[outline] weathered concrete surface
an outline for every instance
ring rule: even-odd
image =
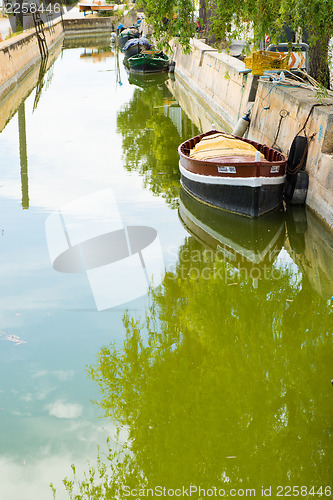
[[[115,30],[120,22],[122,23],[124,27],[131,27],[137,20],[137,12],[133,9],[132,9],[119,19],[115,16],[105,17],[94,17],[96,16],[88,17],[72,18],[64,19],[64,29],[67,37],[78,36],[89,33],[90,34],[111,32]]]
[[[114,31],[116,22],[113,17],[88,17],[82,18],[64,19],[64,30],[67,37],[73,36],[77,36],[89,33],[93,34],[110,32]]]
[[[25,32],[10,39],[0,42],[0,96],[2,97],[12,89],[40,59],[40,54],[35,29],[25,30]],[[61,42],[65,35],[68,38],[72,36],[105,34],[114,30],[114,24],[118,25],[119,21],[115,21],[115,17],[102,17],[84,18],[71,18],[54,21],[53,28],[49,29],[46,24],[44,28],[48,48],[50,52],[57,43]],[[124,26],[129,26],[137,21],[137,13],[133,9],[120,19]]]
[[[172,58],[176,63],[175,72],[196,95],[203,103],[208,106],[233,128],[242,114],[247,111],[248,103],[251,90],[254,80],[251,74],[246,74],[242,73],[245,67],[243,62],[231,56],[217,51],[199,40],[192,40],[191,45],[192,50],[190,54],[185,54],[177,42],[172,44]]]
[[[17,84],[37,61],[41,59],[35,29],[32,29],[10,39],[0,43],[0,96],[6,94],[13,86]],[[45,26],[45,32],[46,40],[49,51],[53,49],[57,43],[61,42],[64,36],[61,19],[54,23],[53,29],[49,29]]]
[[[254,100],[248,137],[252,139],[270,146],[274,143],[285,153],[289,152],[292,141],[305,122],[313,105],[318,103],[315,93],[311,90],[294,87],[288,87],[263,81],[256,82],[252,75],[242,74],[245,67],[243,62],[229,55],[220,53],[198,40],[192,40],[192,53],[184,54],[177,43],[173,44],[173,58],[176,63],[175,72],[193,92],[196,98],[218,115],[233,128],[242,114],[248,109],[249,103],[253,98],[255,86],[258,86]],[[324,106],[315,106],[311,113],[305,130],[308,137],[315,134],[310,144],[306,169],[309,174],[309,186],[307,204],[333,229],[333,99],[323,99]],[[276,137],[282,110],[286,110],[288,116],[282,119],[278,136]]]
[[[38,83],[40,75],[40,64],[35,64],[25,75],[17,85],[13,86],[11,90],[7,93],[3,99],[0,99],[0,133],[2,131],[17,111],[19,106],[30,94],[35,88]],[[62,46],[59,42],[49,55],[45,72],[49,69],[57,58],[61,51]]]
[[[324,99],[321,106],[312,90],[291,87],[259,81],[256,100],[251,115],[251,122],[248,134],[250,138],[271,146],[274,142],[285,153],[289,152],[293,139],[307,121],[305,129],[307,137],[314,136],[309,146],[306,170],[309,174],[309,189],[307,197],[307,205],[326,221],[329,226],[333,228],[333,99]],[[281,117],[280,113],[287,111],[288,115],[282,119],[279,133],[278,128]],[[303,130],[299,135],[305,135]]]
[[[182,109],[196,126],[197,126],[199,130],[210,130],[213,123],[217,130],[222,130],[231,134],[232,130],[227,123],[223,121],[219,115],[215,113],[193,94],[184,82],[176,75],[174,79],[169,79],[166,83],[168,88],[180,105]]]

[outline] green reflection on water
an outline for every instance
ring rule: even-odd
[[[128,171],[136,170],[143,176],[144,186],[149,188],[156,195],[164,197],[170,206],[176,207],[178,203],[179,185],[179,170],[178,166],[179,160],[177,149],[180,143],[190,134],[196,135],[199,131],[192,124],[163,82],[166,75],[155,75],[145,79],[138,76],[129,75],[129,81],[142,88],[135,89],[132,99],[117,114],[117,128],[123,137],[123,152],[125,160],[125,166]]]
[[[101,405],[107,418],[111,417],[128,430],[129,438],[121,452],[110,451],[109,460],[101,455],[100,470],[103,474],[101,483],[88,470],[87,483],[81,483],[83,498],[114,498],[120,486],[159,485],[173,488],[195,484],[205,487],[258,487],[273,484],[326,485],[332,482],[332,309],[330,300],[333,294],[333,239],[310,213],[298,209],[286,214],[280,212],[252,221],[208,209],[181,192],[179,220],[189,234],[177,251],[177,263],[166,275],[162,287],[150,294],[151,305],[146,311],[146,319],[138,323],[128,313],[124,319],[125,342],[122,348],[113,344],[101,348],[89,374],[102,392]],[[196,134],[196,130],[162,82],[151,86],[132,81],[138,88],[129,102],[117,113],[117,128],[122,136],[126,171],[141,173],[146,188],[165,198],[170,207],[178,207],[179,181],[177,147],[182,140]],[[80,368],[102,342],[100,334],[110,331],[115,341],[119,329],[115,316],[99,315],[98,320],[76,313],[60,314],[68,297],[75,296],[81,306],[80,282],[68,291],[63,283],[57,293],[53,290],[49,308],[58,299],[57,320],[49,319],[34,304],[33,313],[39,320],[26,319],[11,331],[36,342],[34,330],[46,331],[51,339],[62,333],[45,356],[44,348],[11,362],[13,374],[19,379],[24,372],[27,385],[16,382],[21,394],[35,389],[29,355],[39,369],[53,367],[53,373]],[[19,234],[24,227],[34,229],[32,238],[14,240],[6,251],[4,263],[10,262],[16,246],[20,247],[15,263],[17,269],[3,287],[4,300],[10,289],[15,309],[17,293],[21,290],[19,300],[30,299],[38,281],[50,283],[55,279],[49,268],[36,271],[32,256],[45,257],[45,250],[41,242],[37,253],[35,231],[45,222],[28,220],[11,227]],[[17,435],[25,437],[24,416],[12,421],[10,431],[3,436],[11,453],[16,446],[22,456],[29,450],[39,456],[39,447],[47,442],[54,456],[53,446],[73,450],[89,436],[89,428],[94,440],[94,424],[83,424],[82,433],[65,425],[38,424],[36,434],[30,434],[23,448]],[[19,115],[21,155],[22,204],[28,206],[28,150],[25,143],[25,111],[21,104]],[[103,66],[104,58],[112,55],[111,50],[92,51],[80,61],[97,61],[107,76],[112,74],[113,66]],[[159,232],[166,223],[170,245],[179,242],[174,236],[175,220],[165,218],[158,226],[159,208],[153,220]],[[89,392],[89,384],[65,382],[70,398]],[[101,177],[97,187],[107,187],[109,177],[97,169],[82,187]],[[109,103],[109,92],[116,82],[105,79],[105,103]],[[91,113],[95,127],[105,128],[100,115]],[[55,430],[59,431],[54,445],[45,438]],[[26,278],[17,262],[27,262],[29,271]],[[104,149],[106,134],[102,135],[94,150]],[[81,138],[72,149],[75,160],[82,144]],[[36,297],[43,304],[45,292],[42,286]],[[17,388],[7,371],[3,369],[11,388]],[[16,212],[6,203],[8,220]],[[46,410],[42,403],[35,413],[43,416]],[[73,116],[78,113],[80,101],[74,101]],[[62,177],[64,171],[58,169],[52,181]],[[144,209],[132,199],[132,210]],[[46,465],[49,478],[54,474],[53,466]],[[53,183],[49,179],[42,182],[47,190]],[[152,209],[147,207],[147,221],[152,219]],[[92,88],[94,77],[92,72],[87,87]],[[86,179],[80,170],[77,183]],[[34,189],[40,173],[29,186]],[[76,184],[70,176],[65,185]],[[40,474],[38,483],[47,475]]]
[[[126,337],[122,350],[112,345],[103,347],[98,354],[96,364],[89,368],[89,374],[99,387],[101,394],[100,406],[107,415],[129,430],[125,461],[119,455],[109,455],[109,476],[97,490],[103,498],[125,497],[123,488],[154,488],[158,486],[174,489],[196,485],[206,489],[254,488],[261,497],[261,487],[273,487],[272,496],[276,498],[277,486],[298,485],[325,487],[332,483],[332,369],[332,307],[320,286],[315,292],[309,273],[312,251],[316,256],[315,265],[327,286],[326,293],[332,293],[332,281],[324,256],[332,262],[333,246],[331,236],[313,222],[313,217],[303,209],[272,214],[258,220],[250,220],[205,207],[182,191],[179,212],[180,218],[191,234],[179,249],[177,265],[166,274],[162,287],[150,292],[151,303],[142,322],[127,314],[124,318]],[[297,269],[286,251],[301,265]],[[301,251],[307,267],[302,267]],[[191,498],[200,498],[196,492]]]

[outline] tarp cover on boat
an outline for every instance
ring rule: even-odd
[[[136,36],[139,32],[138,28],[134,27],[130,27],[132,28],[128,28],[124,29],[121,33],[121,36],[130,35]]]
[[[207,160],[213,158],[229,157],[233,156],[237,157],[241,156],[248,157],[252,155],[254,156],[257,150],[254,146],[246,142],[227,134],[216,133],[202,138],[190,152],[190,158],[198,160]],[[261,152],[261,158],[264,159],[264,156]]]
[[[148,48],[151,46],[149,42],[146,38],[142,37],[139,38],[131,39],[127,41],[123,48],[123,51],[126,51],[129,47],[140,44]]]

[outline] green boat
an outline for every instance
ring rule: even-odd
[[[170,62],[168,56],[161,52],[148,50],[142,52],[127,59],[126,63],[131,72],[136,73],[159,73],[168,71]]]

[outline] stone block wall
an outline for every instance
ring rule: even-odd
[[[9,91],[32,67],[40,58],[40,53],[38,45],[37,36],[33,28],[19,35],[0,43],[0,97]],[[48,49],[51,50],[58,43],[62,40],[64,36],[62,23],[59,19],[54,25],[52,30],[45,26],[45,33]]]
[[[253,78],[251,74],[244,73],[245,67],[243,62],[231,56],[217,51],[199,40],[193,40],[191,54],[184,53],[177,42],[173,43],[171,57],[176,63],[175,72],[194,92],[199,98],[215,112],[221,116],[221,119],[228,123],[231,128],[234,128],[239,118],[247,111],[249,98],[253,82]]]
[[[323,99],[321,104],[313,90],[274,84],[263,81],[259,81],[256,99],[251,115],[251,121],[248,136],[252,139],[270,146],[275,143],[285,154],[289,153],[291,145],[296,134],[304,135],[304,131],[308,138],[313,137],[309,146],[306,170],[309,174],[309,189],[307,197],[307,205],[324,219],[329,226],[333,228],[333,99]],[[286,116],[281,120],[281,114]],[[305,124],[305,129],[301,130]]]
[[[308,137],[314,135],[309,148],[306,169],[309,174],[309,186],[307,204],[333,229],[333,99],[323,99],[321,106],[314,90],[293,86],[288,86],[270,83],[266,80],[258,81],[250,74],[244,73],[245,67],[243,62],[225,53],[221,53],[198,40],[193,40],[191,53],[184,53],[176,41],[172,44],[172,56],[176,63],[175,72],[200,101],[209,108],[233,129],[239,119],[250,106],[250,97],[253,101],[250,126],[247,134],[249,138],[270,146],[274,145],[288,155],[293,139],[307,121],[305,130]]]

